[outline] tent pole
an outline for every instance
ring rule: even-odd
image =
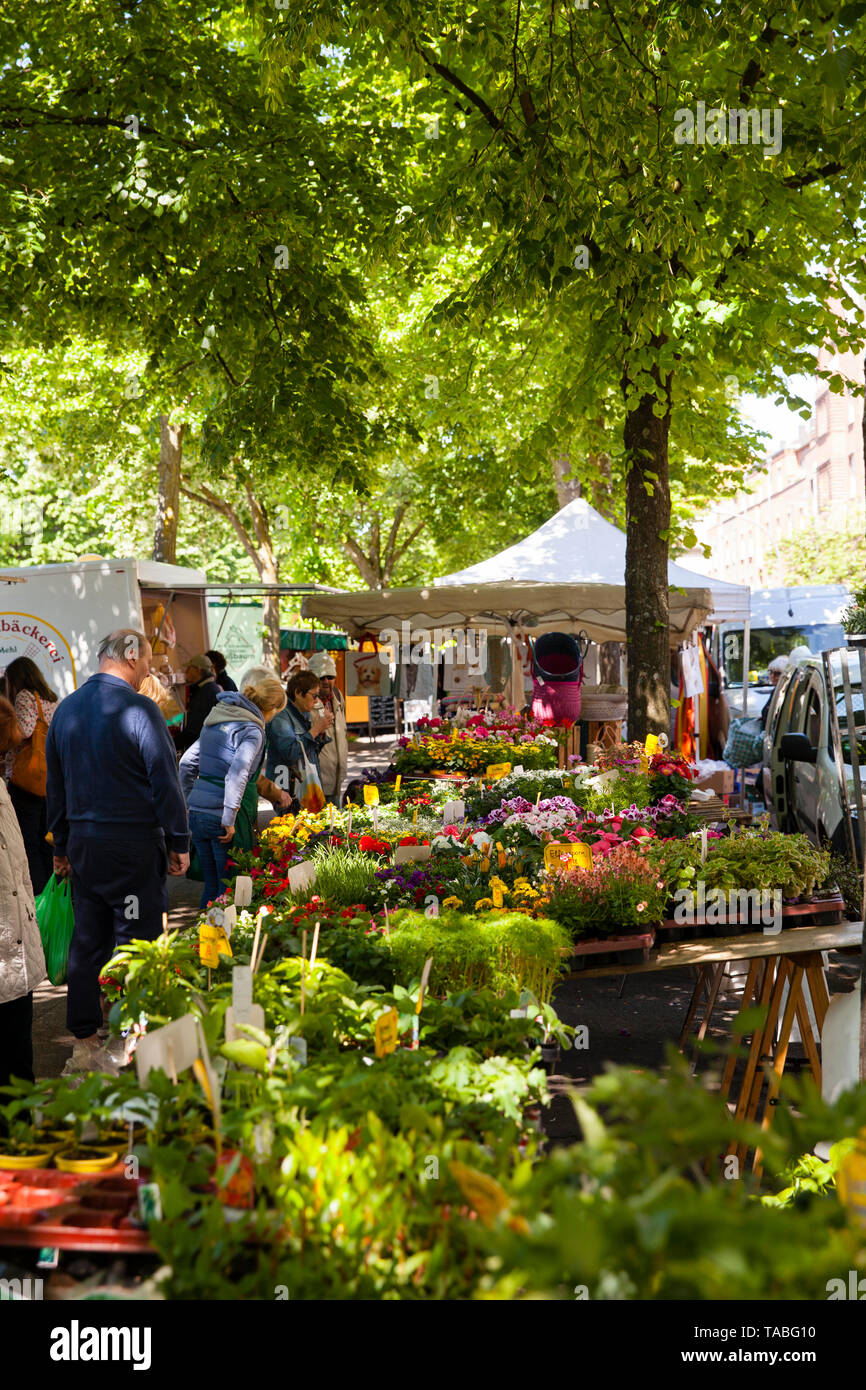
[[[743,642],[742,702],[742,711],[743,717],[747,717],[749,678],[750,644],[750,618],[744,619]],[[744,767],[741,771],[740,804],[741,808],[745,808],[746,802],[746,770]]]

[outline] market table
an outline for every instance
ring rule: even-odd
[[[704,1037],[727,964],[737,959],[750,961],[740,1004],[739,1015],[754,1005],[767,1010],[765,1022],[753,1033],[735,1111],[737,1120],[754,1120],[766,1076],[768,1088],[761,1128],[768,1130],[786,1063],[793,1023],[797,1018],[810,1069],[817,1086],[821,1086],[821,1066],[805,996],[808,991],[820,1033],[829,1002],[821,955],[822,951],[861,949],[864,923],[847,921],[829,926],[787,928],[776,934],[757,932],[719,938],[706,938],[666,944],[651,953],[648,959],[628,965],[610,965],[577,971],[566,978],[575,979],[636,975],[689,966],[698,967],[699,974],[679,1040],[683,1049],[693,1028],[702,994],[707,993],[706,1011],[695,1036],[698,1043]],[[737,1058],[733,1051],[727,1059],[720,1092],[726,1100],[734,1078]],[[746,1147],[733,1145],[741,1164],[746,1159]],[[753,1157],[753,1169],[761,1171],[760,1149]],[[778,1038],[775,1031],[782,1011]]]

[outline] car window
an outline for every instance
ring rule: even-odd
[[[809,687],[808,673],[804,671],[799,671],[795,673],[795,686],[789,707],[790,711],[787,721],[787,732],[804,732],[806,698]]]
[[[821,702],[819,692],[816,686],[812,685],[808,691],[806,704],[805,731],[811,746],[816,749],[821,743]]]
[[[783,711],[788,711],[790,707],[790,699],[795,680],[795,672],[784,673],[774,694],[775,698],[768,717],[768,731],[771,743],[775,738],[776,730],[782,717]],[[783,731],[788,728],[788,716],[786,712],[782,725]]]

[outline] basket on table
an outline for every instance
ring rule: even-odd
[[[582,689],[582,716],[584,720],[595,723],[614,721],[620,722],[626,717],[627,707],[627,692],[623,687],[616,685],[584,685]]]

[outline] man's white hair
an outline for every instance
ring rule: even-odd
[[[130,659],[138,659],[148,645],[148,640],[145,635],[133,629],[118,629],[103,638],[99,645],[97,653],[98,662],[108,661],[122,663]]]

